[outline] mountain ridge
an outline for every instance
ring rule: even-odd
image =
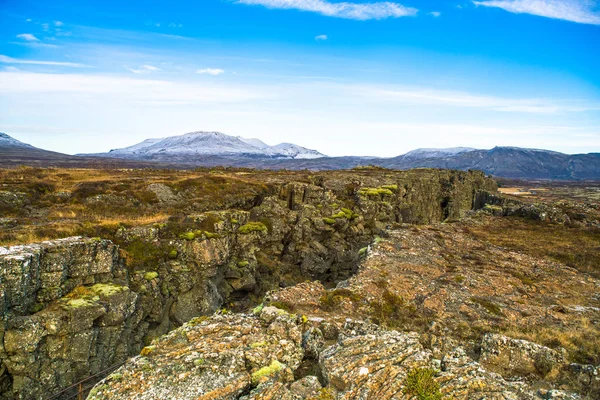
[[[182,169],[224,166],[242,168],[307,170],[337,170],[371,166],[402,170],[417,168],[434,168],[464,170],[481,170],[488,174],[499,177],[518,179],[575,180],[600,180],[600,153],[576,154],[571,155],[549,150],[524,148],[509,146],[497,146],[488,150],[464,147],[416,149],[405,154],[388,158],[351,156],[341,157],[327,157],[315,151],[289,143],[270,146],[257,139],[246,139],[227,135],[217,132],[205,132],[202,137],[192,133],[166,138],[153,138],[123,149],[113,149],[109,153],[69,155],[42,150],[19,141],[6,134],[0,135],[0,166],[26,165],[45,166],[81,166],[97,164],[135,168],[152,167],[165,167]],[[208,146],[197,152],[198,144],[215,139],[227,150],[218,149],[217,154]],[[174,144],[173,148],[164,148],[165,144]]]
[[[89,156],[101,156],[131,158],[147,159],[151,160],[155,159],[172,158],[206,155],[229,156],[233,155],[244,156],[262,156],[268,158],[320,158],[326,156],[314,150],[290,143],[281,143],[272,147],[257,139],[246,139],[238,136],[236,137],[217,132],[196,131],[179,135],[156,139],[147,139],[137,144],[124,148],[111,150],[107,153],[93,154],[85,154]]]

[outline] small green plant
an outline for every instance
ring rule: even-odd
[[[253,232],[265,232],[265,234],[268,230],[267,226],[264,223],[260,222],[250,222],[246,224],[239,228],[238,233],[243,234],[249,234]]]
[[[323,222],[328,225],[334,225],[336,221],[336,220],[332,218],[326,218],[328,217],[324,218],[323,217]]]
[[[454,277],[454,281],[459,284],[462,284],[465,280],[466,278],[462,275],[458,275]]]
[[[252,311],[253,314],[257,315],[261,313],[264,307],[264,304],[261,303],[261,304],[255,307]]]
[[[394,192],[398,191],[398,185],[394,184],[390,184],[392,185],[382,185],[381,188],[386,189],[387,189]]]
[[[269,377],[273,376],[279,372],[283,369],[283,365],[277,360],[273,360],[269,366],[266,366],[252,373],[251,378],[252,384],[255,386],[259,384],[262,378]]]
[[[439,385],[434,379],[436,372],[435,370],[428,368],[416,368],[409,371],[405,379],[403,393],[409,396],[413,396],[420,400],[441,400],[442,396]]]
[[[359,250],[358,255],[361,256],[361,257],[366,255],[368,251],[368,247],[364,247]]]
[[[178,251],[175,249],[173,249],[169,251],[168,258],[174,260],[172,259],[176,259],[178,256]]]
[[[245,260],[241,260],[243,261],[238,261],[237,266],[241,268],[247,267],[249,265],[249,261]]]
[[[151,346],[147,346],[142,349],[140,354],[145,357],[149,355],[156,350],[156,346],[154,345],[149,345]]]
[[[186,240],[191,241],[195,239],[195,233],[190,231],[191,232],[186,232],[179,235],[179,238],[183,240]]]
[[[148,281],[151,281],[157,278],[159,274],[157,272],[151,271],[153,272],[148,272],[144,275],[144,279]]]

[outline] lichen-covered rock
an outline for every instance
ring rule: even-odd
[[[342,329],[339,341],[319,352],[319,359],[314,370],[321,378],[314,375],[296,375],[300,369],[301,361],[306,362],[311,359],[302,349],[302,330],[306,323],[301,318],[274,307],[265,307],[254,314],[217,315],[209,318],[195,319],[158,340],[129,362],[97,385],[89,395],[88,400],[111,399],[162,399],[166,398],[189,399],[279,399],[294,400],[318,398],[345,399],[409,399],[416,387],[426,387],[431,399],[440,399],[447,395],[457,399],[493,399],[502,400],[541,399],[524,383],[509,383],[500,376],[486,371],[480,364],[470,359],[460,347],[448,351],[441,360],[434,358],[432,352],[423,348],[418,334],[384,330],[372,324],[349,320]]]
[[[257,386],[262,387],[275,380],[281,384],[293,381],[292,371],[298,368],[304,354],[301,345],[301,323],[296,316],[267,306],[260,317],[252,315],[219,315],[209,318],[198,318],[173,331],[142,351],[142,356],[136,357],[95,387],[87,399],[155,399],[176,398],[181,400],[202,398],[209,399],[224,399],[237,398]]]
[[[526,376],[534,374],[544,376],[556,370],[564,361],[563,355],[559,352],[538,344],[523,340],[519,340],[497,334],[487,333],[483,338],[481,345],[481,351],[480,362],[488,368],[505,376]]]
[[[23,399],[41,398],[55,392],[72,383],[102,370],[124,359],[141,347],[140,323],[142,316],[139,296],[128,287],[127,271],[118,255],[118,248],[108,240],[69,238],[61,240],[32,245],[0,248],[0,286],[3,310],[3,318],[0,324],[0,333],[3,338],[0,357],[4,366],[0,379],[5,397]]]

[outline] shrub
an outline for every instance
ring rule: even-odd
[[[151,270],[155,269],[160,261],[165,259],[168,255],[169,249],[159,243],[148,242],[141,239],[136,239],[131,242],[123,246],[122,249],[125,250],[125,256],[128,266],[134,270]]]
[[[243,234],[248,234],[254,232],[265,232],[265,234],[268,230],[267,226],[264,223],[260,222],[248,222],[248,223],[239,228],[238,233]]]
[[[328,225],[334,225],[336,221],[336,220],[332,218],[323,218],[323,222]]]
[[[172,249],[169,253],[168,255],[169,259],[176,259],[178,256],[178,251],[176,249]]]
[[[241,268],[247,267],[249,264],[250,263],[246,260],[241,260],[243,261],[238,261],[237,266]]]
[[[434,379],[436,372],[435,370],[428,368],[416,368],[409,371],[405,380],[403,393],[409,396],[413,396],[420,400],[441,400],[442,396],[439,385]]]

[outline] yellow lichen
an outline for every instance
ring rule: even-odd
[[[266,366],[254,372],[251,377],[252,383],[255,386],[259,384],[264,378],[268,378],[276,374],[282,370],[284,366],[277,360],[273,360],[269,366]]]

